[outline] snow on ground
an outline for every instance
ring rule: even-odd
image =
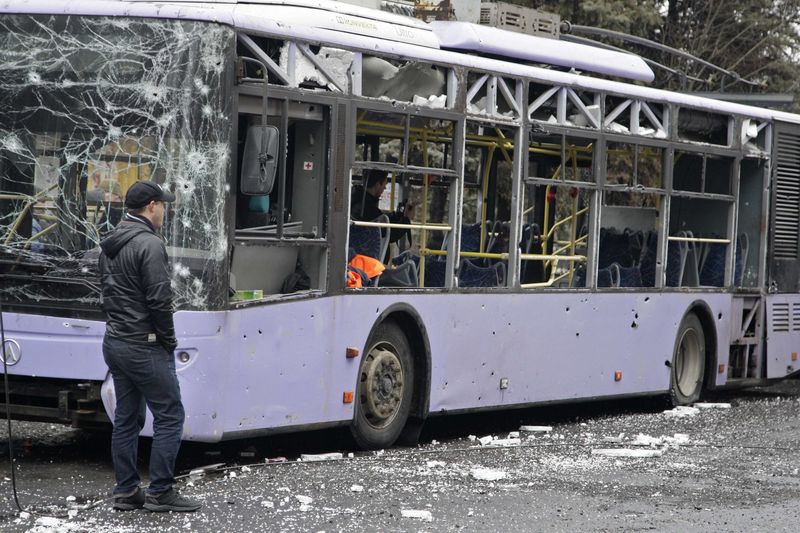
[[[202,511],[190,515],[111,512],[109,503],[77,513],[72,519],[11,514],[8,501],[0,526],[14,532],[101,533],[212,531],[359,531],[382,530],[400,531],[481,530],[518,530],[520,517],[546,516],[557,508],[572,512],[570,522],[552,521],[582,529],[596,526],[582,514],[600,515],[614,508],[620,529],[640,528],[646,515],[655,529],[672,529],[671,514],[662,519],[651,502],[664,501],[706,509],[746,508],[754,501],[800,499],[800,482],[795,455],[780,452],[781,447],[793,448],[798,435],[791,432],[800,413],[800,399],[790,396],[734,402],[733,407],[701,409],[689,416],[664,416],[661,411],[624,413],[553,424],[549,432],[529,433],[518,425],[522,438],[506,430],[482,436],[487,445],[480,445],[478,437],[464,437],[408,448],[350,454],[337,452],[334,460],[317,460],[321,453],[302,461],[260,462],[219,472],[198,473],[181,481],[179,490],[204,502]],[[90,477],[88,469],[71,479],[30,479],[32,468],[21,458],[23,501],[46,501],[55,485],[60,494],[51,516],[94,500],[100,491],[108,490],[109,464]],[[787,428],[785,433],[763,429],[767,422]],[[745,446],[773,446],[776,450],[759,452]],[[7,494],[10,480],[2,480],[0,490]],[[593,450],[609,450],[611,456],[593,454]],[[654,452],[651,457],[635,457],[642,452]],[[38,466],[46,474],[46,464]]]

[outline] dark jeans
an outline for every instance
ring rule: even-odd
[[[158,494],[169,490],[175,482],[174,467],[181,440],[185,415],[175,368],[174,356],[159,345],[138,345],[107,336],[103,340],[103,355],[113,377],[117,401],[112,438],[112,454],[116,480],[115,494],[130,492],[139,485],[140,478],[137,470],[138,436],[145,423],[145,405],[149,408],[154,417],[152,446],[149,469],[150,479],[149,493]]]

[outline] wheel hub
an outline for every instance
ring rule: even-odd
[[[676,385],[681,393],[688,396],[694,391],[701,376],[702,372],[702,350],[697,333],[692,329],[688,329],[684,334],[681,339],[675,363],[675,377]]]
[[[403,395],[404,378],[402,366],[396,354],[387,349],[375,348],[369,354],[362,370],[362,380],[361,403],[365,417],[375,426],[384,426],[390,423],[398,411]]]

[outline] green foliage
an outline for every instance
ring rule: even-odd
[[[723,91],[739,93],[791,93],[795,95],[794,111],[800,112],[800,0],[611,0],[510,0],[517,4],[557,13],[574,24],[614,30],[645,38],[689,53],[724,69],[735,72],[734,76],[726,75],[698,62],[652,49],[610,39],[602,39],[607,43],[624,48],[682,73],[674,75],[663,69],[656,70],[655,86],[674,90],[697,91]]]

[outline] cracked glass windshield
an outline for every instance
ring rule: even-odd
[[[118,18],[9,16],[0,18],[0,296],[6,304],[22,306],[44,304],[55,310],[97,309],[100,299],[97,265],[100,240],[121,220],[126,190],[137,180],[154,180],[176,193],[177,199],[167,212],[163,233],[172,264],[176,306],[182,309],[212,309],[222,307],[227,298],[226,263],[229,230],[224,216],[230,164],[231,102],[225,90],[234,44],[234,31],[217,25],[196,22]]]

